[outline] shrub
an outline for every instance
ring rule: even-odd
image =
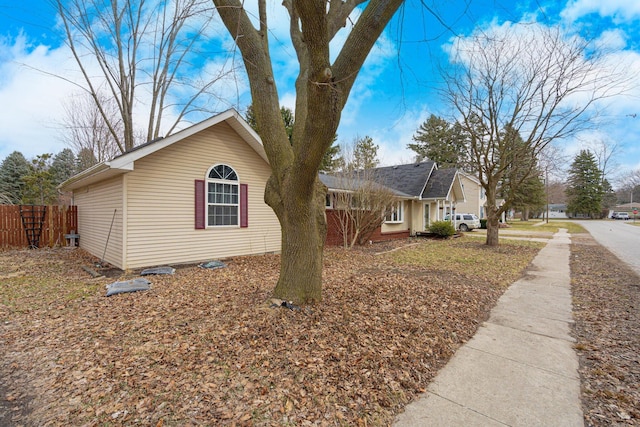
[[[455,229],[451,222],[447,221],[437,221],[433,222],[429,228],[429,231],[433,234],[440,237],[449,237],[455,234]]]
[[[480,219],[480,228],[482,229],[486,229],[487,227],[487,219]]]

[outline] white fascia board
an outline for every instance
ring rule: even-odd
[[[120,174],[134,170],[135,161],[175,143],[224,121],[228,123],[255,152],[268,163],[267,156],[259,136],[246,122],[235,109],[230,109],[219,114],[152,143],[141,146],[128,153],[123,154],[109,161],[103,162],[88,169],[78,174],[61,184],[59,188],[67,190],[71,190]]]
[[[423,186],[420,191],[418,195],[415,197],[419,200],[423,198],[421,197],[424,192],[426,188],[426,186],[430,178],[433,173],[434,169],[437,170],[437,166],[435,162],[434,161],[431,169],[425,179]]]

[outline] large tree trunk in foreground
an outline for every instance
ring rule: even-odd
[[[280,276],[274,291],[275,297],[300,303],[313,303],[320,302],[322,298],[322,281],[323,251],[327,229],[324,202],[325,187],[317,181],[315,187],[315,197],[304,194],[290,192],[283,202],[289,207],[282,210],[275,206],[282,228],[282,246],[280,272]],[[321,198],[321,203],[316,199]]]
[[[326,188],[318,182],[318,171],[325,153],[333,143],[343,109],[359,71],[379,36],[403,0],[372,0],[366,1],[282,0],[290,19],[290,35],[300,68],[296,81],[295,123],[290,138],[285,129],[280,110],[278,93],[269,50],[268,11],[273,7],[264,0],[258,0],[258,29],[239,0],[213,0],[221,18],[242,54],[249,81],[256,123],[272,172],[265,191],[265,201],[276,213],[282,228],[282,251],[280,276],[273,295],[297,304],[321,301],[322,283],[322,254],[326,232],[325,202]],[[329,44],[340,29],[345,27],[348,19],[357,6],[366,3],[355,23],[350,24],[349,34],[332,64]]]

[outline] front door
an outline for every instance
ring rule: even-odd
[[[429,203],[425,203],[424,206],[424,230],[427,231],[430,225],[430,208],[431,204]]]

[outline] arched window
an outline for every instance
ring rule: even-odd
[[[239,179],[234,169],[222,163],[211,168],[207,177],[207,226],[239,226],[239,208],[240,204],[239,189]]]

